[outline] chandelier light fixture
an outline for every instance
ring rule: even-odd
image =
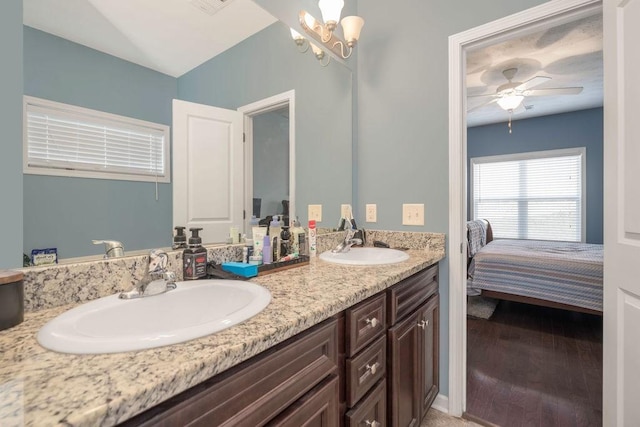
[[[299,14],[300,24],[305,33],[318,44],[312,43],[299,33],[291,29],[292,38],[301,52],[306,52],[310,47],[323,67],[329,64],[330,58],[324,51],[329,51],[341,58],[346,59],[350,57],[359,38],[365,20],[358,16],[347,16],[340,21],[340,16],[344,4],[344,0],[319,0],[318,5],[321,11],[323,22],[319,21],[303,9]],[[336,32],[338,21],[342,27],[343,39],[338,36]]]

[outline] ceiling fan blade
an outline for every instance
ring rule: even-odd
[[[518,107],[513,110],[513,114],[516,115],[526,112],[527,110],[524,105],[524,102],[521,102]]]
[[[484,106],[489,105],[493,103],[497,102],[498,98],[493,97],[495,98],[489,100],[485,102],[480,103],[471,107],[470,108],[468,104],[467,107],[467,111],[468,113],[476,110]]]
[[[562,88],[557,88],[537,89],[529,90],[524,96],[538,96],[561,95],[573,95],[581,93],[584,87],[564,87]]]
[[[550,77],[540,76],[536,76],[521,84],[513,88],[516,91],[522,91],[527,90],[542,84],[552,79]]]
[[[485,97],[486,98],[491,98],[498,97],[498,95],[496,94],[482,94],[480,95],[467,95],[467,99],[472,98],[476,99]]]

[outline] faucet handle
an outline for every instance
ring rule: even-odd
[[[161,273],[165,271],[167,267],[168,263],[168,257],[167,253],[160,249],[155,249],[150,251],[149,256],[149,273]]]
[[[105,248],[105,258],[113,258],[120,257],[124,256],[124,250],[122,242],[111,240],[91,240],[94,245],[104,244]]]

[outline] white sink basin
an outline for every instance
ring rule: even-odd
[[[363,248],[351,248],[348,252],[342,253],[335,253],[327,251],[320,254],[320,259],[328,262],[340,264],[357,265],[378,265],[398,263],[409,259],[409,255],[405,252],[399,250],[393,249],[369,247]]]
[[[105,297],[74,308],[58,316],[43,326],[37,334],[37,340],[45,348],[64,353],[87,354],[114,353],[146,349],[179,343],[214,333],[239,323],[259,313],[270,303],[271,295],[267,289],[254,283],[228,280],[198,280],[200,281],[178,282],[176,289],[163,294],[136,299],[121,299],[116,295]]]

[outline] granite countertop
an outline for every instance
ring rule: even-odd
[[[123,421],[267,349],[427,267],[444,258],[444,251],[409,250],[410,259],[394,265],[374,266],[341,266],[314,259],[309,265],[251,279],[271,290],[272,302],[263,312],[240,324],[215,334],[183,343],[149,350],[105,355],[68,355],[45,350],[36,342],[35,334],[46,322],[74,305],[67,305],[25,314],[25,321],[16,327],[0,332],[0,422],[1,426],[111,426]]]

